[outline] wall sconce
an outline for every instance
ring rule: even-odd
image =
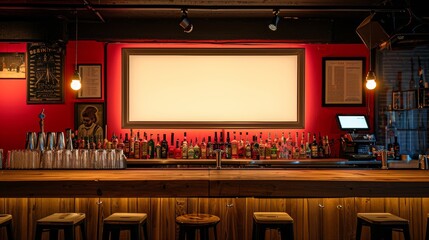
[[[278,16],[279,12],[278,8],[277,10],[273,10],[273,13],[274,15],[271,22],[268,27],[269,27],[270,30],[275,31],[277,30],[278,24],[280,20],[280,16]]]
[[[70,85],[72,89],[76,91],[81,89],[81,80],[80,75],[78,69],[77,62],[78,36],[78,23],[77,10],[76,13],[76,18],[75,25],[76,23],[75,29],[76,33],[75,31],[75,70],[72,78],[71,85]]]
[[[187,9],[182,9],[182,15],[181,20],[179,24],[184,30],[185,33],[189,33],[192,32],[193,28],[193,25],[187,15]]]

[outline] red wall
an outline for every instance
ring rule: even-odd
[[[112,133],[129,132],[129,129],[121,129],[121,49],[125,47],[184,48],[191,47],[228,48],[248,47],[267,48],[305,48],[305,88],[305,129],[275,129],[263,130],[265,136],[269,132],[278,134],[299,131],[301,136],[302,131],[319,133],[327,135],[338,143],[339,136],[343,133],[338,128],[335,118],[336,113],[354,113],[369,114],[370,123],[373,127],[373,108],[372,93],[368,94],[370,101],[370,107],[322,107],[322,57],[368,57],[368,52],[364,44],[274,44],[264,43],[254,44],[234,42],[230,44],[213,42],[213,44],[201,43],[156,43],[120,44],[114,43],[108,44],[92,41],[79,41],[78,50],[78,64],[103,64],[102,78],[107,80],[107,95],[100,100],[89,100],[94,102],[106,100],[108,133],[110,138]],[[75,43],[71,40],[67,47],[65,61],[65,99],[64,104],[26,104],[26,79],[0,79],[0,148],[6,150],[23,148],[25,144],[25,135],[27,131],[39,131],[38,114],[45,108],[45,131],[62,131],[66,128],[74,128],[74,102],[89,102],[87,100],[75,99],[75,93],[69,88],[71,75],[73,74],[75,58]],[[167,133],[168,140],[171,131],[175,131],[177,137],[182,138],[184,130],[188,132],[188,140],[197,137],[201,140],[201,136],[211,134],[215,131],[221,131],[212,129],[194,130],[187,129],[167,130],[146,129],[139,132],[158,133]],[[23,52],[27,49],[25,43],[16,44],[0,43],[0,52]],[[249,136],[260,132],[260,130],[244,129],[239,129],[235,131],[249,132]],[[105,51],[107,55],[107,66],[104,59]],[[107,77],[104,76],[105,67],[107,67]],[[191,96],[183,96],[191,101]],[[162,98],[162,89],[158,90]],[[339,151],[337,146],[333,151]]]

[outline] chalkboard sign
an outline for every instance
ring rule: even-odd
[[[29,43],[27,48],[28,50],[27,54],[28,58],[27,97],[27,103],[35,103],[33,104],[42,103],[44,104],[49,103],[64,103],[64,94],[63,65],[65,48],[63,43],[59,42],[47,43],[38,42],[40,43]]]

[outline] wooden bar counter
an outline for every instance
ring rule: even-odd
[[[369,169],[365,170],[347,169],[225,169],[218,170],[211,169],[138,169],[116,170],[3,170],[0,174],[0,197],[161,197],[429,197],[429,170],[381,170]]]
[[[178,229],[174,223],[177,216],[186,213],[210,213],[218,216],[222,219],[218,226],[218,237],[227,240],[251,240],[253,212],[282,211],[288,212],[294,220],[295,240],[354,240],[356,229],[356,213],[361,212],[389,212],[410,220],[411,234],[413,240],[423,240],[426,227],[426,218],[429,211],[429,170],[333,169],[279,169],[261,168],[255,169],[237,168],[227,168],[219,170],[211,168],[152,168],[148,169],[105,170],[1,170],[0,175],[0,213],[8,213],[14,215],[15,239],[22,240],[33,239],[36,220],[56,212],[82,212],[86,214],[88,227],[87,239],[96,240],[101,238],[103,218],[115,212],[143,212],[148,214],[148,226],[149,238],[154,240],[177,239]],[[361,239],[369,239],[369,231],[365,229]],[[274,233],[267,232],[268,239],[275,239]],[[5,239],[5,233],[0,231],[0,239]],[[399,233],[392,240],[401,240]]]

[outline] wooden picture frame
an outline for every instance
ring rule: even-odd
[[[78,64],[78,70],[81,78],[81,82],[82,86],[81,89],[77,91],[77,99],[102,99],[102,64]]]
[[[26,58],[26,53],[24,52],[0,52],[0,79],[25,79],[26,77],[26,67],[27,63]]]
[[[65,47],[63,42],[36,42],[27,44],[27,52],[28,58],[27,63],[27,104],[45,104],[64,103],[64,63]]]
[[[97,141],[99,137],[101,141],[105,138],[106,115],[104,103],[94,102],[80,102],[75,104],[75,110],[74,114],[75,122],[75,129],[78,130],[78,136],[81,138],[86,137],[97,136]],[[98,127],[89,126],[89,120]],[[84,124],[87,123],[87,126]]]
[[[273,49],[245,48],[175,48],[171,49],[145,48],[122,48],[122,127],[135,129],[154,128],[166,129],[195,128],[304,128],[305,118],[305,50],[301,48],[277,48]],[[178,105],[191,103],[195,110],[188,111]],[[192,93],[192,100],[182,103],[183,96]],[[248,104],[235,105],[239,99],[248,99]],[[270,99],[268,103],[259,99]],[[163,92],[162,98],[159,97],[159,91]],[[162,104],[160,109],[156,103]],[[211,106],[210,102],[217,102]],[[158,69],[169,69],[164,71]]]
[[[365,101],[364,81],[365,77],[365,57],[326,57],[322,59],[322,106],[326,107],[353,106],[365,106]]]

